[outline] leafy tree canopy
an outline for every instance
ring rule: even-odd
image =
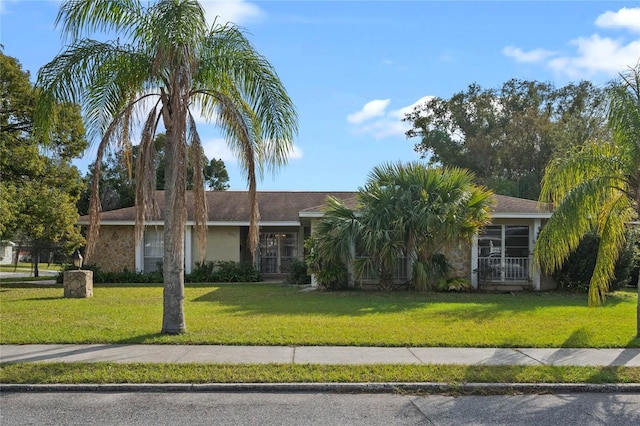
[[[606,105],[604,92],[587,81],[558,88],[549,83],[512,79],[497,89],[485,89],[477,84],[471,84],[466,91],[454,94],[450,99],[434,98],[417,108],[405,117],[405,121],[412,122],[413,128],[407,132],[407,136],[420,138],[414,149],[431,163],[466,168],[474,173],[479,182],[486,185],[497,193],[537,200],[545,167],[554,153],[564,152],[595,137],[608,138],[604,124],[606,120]]]
[[[39,250],[50,250],[62,244],[69,251],[83,243],[84,239],[75,225],[78,215],[75,205],[84,186],[78,169],[70,163],[72,159],[79,156],[87,145],[78,105],[64,103],[55,105],[51,112],[52,127],[49,140],[46,144],[33,137],[33,111],[35,102],[40,93],[31,86],[28,72],[23,71],[18,61],[0,52],[0,129],[0,232],[0,239],[16,239],[29,245],[34,259]]]
[[[109,152],[102,162],[100,177],[100,203],[103,212],[120,208],[131,207],[135,205],[135,169],[131,165],[136,163],[139,152],[139,146],[131,146],[131,151],[123,151]],[[210,190],[227,190],[229,186],[229,176],[223,160],[219,159],[209,160],[205,158],[203,165],[204,185]],[[165,135],[161,133],[155,137],[155,154],[154,163],[156,172],[155,177],[156,181],[155,190],[165,190]],[[78,203],[78,210],[81,215],[88,214],[90,193],[88,186],[93,179],[95,167],[95,163],[92,163],[85,177],[87,188],[83,193]],[[187,190],[193,189],[193,167],[189,162],[187,177]]]

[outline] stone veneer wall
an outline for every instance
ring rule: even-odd
[[[443,251],[445,254],[451,266],[450,276],[464,278],[471,281],[471,243],[467,242],[460,242],[451,244],[445,247]]]
[[[131,271],[135,271],[135,247],[134,226],[118,226],[100,225],[100,236],[94,253],[89,263],[94,264],[104,271],[113,272],[121,271],[126,268]]]

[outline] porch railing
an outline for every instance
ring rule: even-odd
[[[491,281],[527,281],[530,277],[530,257],[480,257],[478,260],[478,275],[480,280]]]
[[[405,257],[400,257],[397,262],[396,269],[394,275],[394,279],[396,283],[404,282],[409,279],[408,272],[408,259]],[[377,275],[373,268],[367,265],[361,279],[365,281],[377,281]],[[357,258],[365,258],[364,256],[360,256]]]

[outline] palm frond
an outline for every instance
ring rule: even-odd
[[[62,32],[65,37],[76,40],[84,34],[88,34],[97,31],[107,32],[114,31],[129,36],[135,25],[144,15],[144,10],[138,0],[74,0],[63,2],[60,8],[55,23],[57,27],[62,22]]]
[[[260,129],[260,139],[266,141],[267,145],[258,152],[260,161],[265,165],[267,170],[273,171],[278,167],[285,164],[293,143],[293,138],[297,132],[297,114],[294,106],[272,65],[262,56],[255,49],[238,28],[232,25],[214,27],[204,43],[202,58],[196,78],[196,85],[204,87],[225,87],[230,80],[254,113],[257,120],[254,126]]]
[[[189,114],[189,147],[190,161],[193,168],[193,186],[194,208],[195,231],[200,255],[200,262],[204,262],[206,251],[206,244],[208,212],[208,207],[205,194],[203,165],[204,153],[199,135],[197,131],[196,124],[191,114]]]
[[[588,302],[589,306],[597,306],[603,303],[610,282],[614,277],[615,265],[620,252],[626,241],[627,231],[626,225],[634,218],[634,211],[627,196],[621,195],[610,200],[601,210],[598,231],[600,238],[600,242],[593,274],[590,282],[588,298]]]
[[[605,141],[593,141],[561,157],[552,160],[546,168],[543,180],[540,201],[558,204],[577,187],[590,180],[602,177],[608,177],[611,181],[609,185],[623,189],[627,186],[624,179],[628,172],[624,163],[620,161],[622,152],[618,146]]]
[[[135,228],[135,241],[142,241],[144,233],[145,223],[148,217],[158,216],[159,211],[156,200],[154,195],[156,186],[155,153],[155,147],[154,140],[159,118],[157,104],[149,113],[143,127],[136,165],[135,202],[136,213]]]
[[[34,115],[34,121],[38,129],[42,131],[47,129],[52,110],[56,103],[63,102],[79,103],[83,105],[84,119],[89,138],[93,138],[104,133],[108,125],[120,113],[123,106],[134,101],[137,95],[148,86],[149,58],[130,47],[89,40],[82,40],[77,42],[39,70],[37,85],[43,94],[38,100]]]
[[[91,185],[89,204],[89,224],[87,232],[85,252],[85,260],[87,263],[90,261],[99,238],[100,217],[99,216],[101,210],[100,201],[100,188],[99,184],[101,173],[102,160],[113,135],[118,130],[118,122],[114,121],[107,129],[98,146],[93,174],[93,179]]]

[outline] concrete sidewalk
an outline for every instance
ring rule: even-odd
[[[447,364],[470,365],[533,365],[594,366],[621,366],[640,367],[640,348],[604,349],[536,348],[414,348],[315,346],[232,346],[210,345],[103,345],[56,344],[52,345],[0,345],[0,362],[86,362],[153,363],[197,363],[264,364],[268,363],[299,364]]]

